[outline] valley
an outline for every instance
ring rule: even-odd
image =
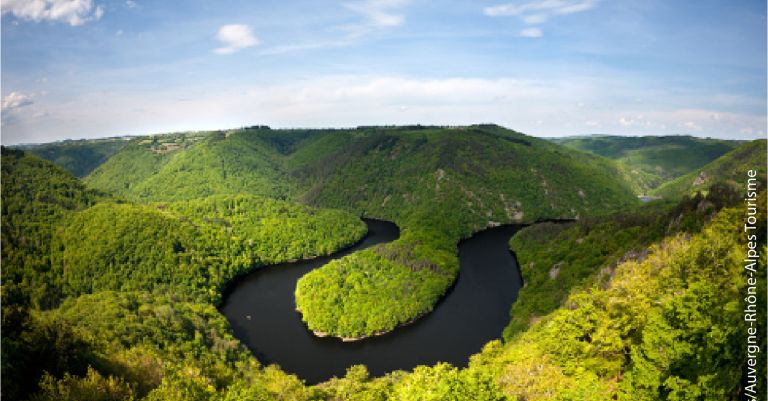
[[[95,143],[46,144],[40,154],[78,174],[89,171],[82,179],[32,154],[35,148],[3,148],[3,374],[11,399],[61,399],[63,392],[112,393],[119,399],[328,399],[406,399],[432,393],[459,400],[548,399],[613,399],[639,394],[651,400],[659,390],[685,398],[698,391],[726,399],[735,394],[740,353],[733,343],[743,322],[727,320],[738,286],[736,255],[740,168],[755,166],[764,178],[765,140],[739,144],[713,159],[709,145],[694,165],[681,164],[652,191],[661,199],[644,204],[637,200],[638,181],[627,176],[624,162],[572,149],[494,125],[458,127],[364,127],[341,130],[271,130],[266,127],[120,139],[120,146],[103,152]],[[700,341],[703,335],[675,318],[679,313],[724,334],[716,343]],[[630,141],[621,146],[643,151],[647,158],[674,159],[678,156]],[[81,152],[104,155],[100,164],[85,156],[81,166],[64,156]],[[685,344],[662,356],[653,353],[659,343]],[[693,351],[708,358],[680,369]],[[332,337],[363,339],[352,342],[314,336],[313,331]],[[549,219],[563,219],[569,222],[530,224]],[[691,297],[705,300],[698,307],[686,300]],[[669,266],[687,266],[682,273]]]
[[[429,1],[398,0],[288,1],[0,0],[0,121],[0,399],[11,401],[755,401],[768,390],[768,89],[767,2],[548,0]]]
[[[508,320],[508,311],[521,285],[521,279],[516,262],[506,246],[508,238],[519,230],[520,226],[506,226],[485,230],[459,244],[460,273],[456,282],[429,315],[390,333],[349,343],[330,338],[322,338],[308,331],[295,311],[293,295],[297,280],[304,274],[329,262],[329,258],[272,266],[256,271],[234,284],[221,309],[233,327],[233,331],[263,362],[274,363],[312,384],[327,380],[333,376],[341,377],[349,366],[364,364],[372,376],[381,376],[394,370],[409,370],[419,365],[433,364],[443,360],[459,367],[466,366],[471,356],[490,340],[498,339]],[[333,256],[335,258],[384,242],[396,239],[397,229],[392,224],[368,220],[369,234],[362,243]]]

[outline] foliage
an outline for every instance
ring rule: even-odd
[[[109,138],[107,139],[85,140],[67,140],[60,142],[37,145],[20,146],[20,148],[29,152],[39,157],[50,161],[54,164],[63,168],[78,178],[84,177],[108,159],[128,142],[128,138]]]
[[[1,221],[2,233],[2,251],[3,283],[18,286],[34,307],[45,308],[54,307],[62,295],[48,273],[51,267],[50,248],[54,226],[66,215],[91,205],[100,197],[95,192],[86,190],[82,184],[64,170],[36,157],[19,150],[2,147],[2,217]]]
[[[634,205],[633,195],[621,180],[620,172],[607,160],[578,152],[570,152],[544,141],[495,126],[484,125],[452,128],[424,127],[420,129],[371,128],[329,133],[305,145],[291,156],[291,160],[314,161],[295,165],[295,173],[308,189],[301,197],[314,204],[348,209],[358,213],[390,219],[407,229],[428,225],[429,230],[440,230],[454,241],[493,224],[600,213]],[[340,147],[327,146],[329,141],[345,144]],[[328,151],[324,157],[306,155]]]
[[[10,284],[3,284],[2,351],[3,394],[10,399],[21,399],[35,390],[38,383],[46,372],[57,376],[69,372],[80,375],[84,373],[92,355],[92,351],[88,343],[81,338],[68,323],[57,319],[47,319],[39,317],[22,302],[11,294],[19,289]]]
[[[510,248],[515,252],[525,284],[510,312],[511,320],[503,335],[507,339],[528,328],[529,324],[560,307],[570,292],[596,282],[603,285],[614,275],[616,266],[625,260],[643,260],[647,255],[646,247],[666,237],[682,231],[690,233],[696,232],[721,208],[739,203],[742,197],[726,184],[714,185],[706,197],[699,194],[691,198],[686,197],[677,203],[663,202],[654,202],[634,211],[619,213],[603,217],[590,217],[569,224],[559,223],[542,223],[525,228],[510,239]]]
[[[119,290],[151,289],[159,286],[194,282],[206,272],[205,258],[212,250],[202,239],[201,232],[191,225],[174,216],[153,208],[136,205],[112,203],[102,203],[81,212],[75,213],[65,219],[53,242],[52,256],[54,275],[62,280],[62,290],[67,297],[106,289]],[[218,267],[222,263],[212,262]],[[194,285],[185,292],[195,289]]]
[[[292,186],[277,162],[279,153],[265,143],[258,134],[261,130],[242,130],[237,131],[207,133],[189,137],[179,136],[172,140],[172,148],[161,144],[171,139],[162,136],[149,139],[140,139],[125,150],[116,154],[87,177],[86,182],[89,186],[120,194],[132,200],[166,201],[185,200],[224,194],[245,194],[264,195],[285,199]]]
[[[32,397],[32,401],[107,401],[130,400],[134,400],[134,394],[133,389],[119,378],[111,377],[104,377],[92,368],[89,368],[85,377],[83,378],[66,373],[62,379],[58,380],[49,374],[45,375],[40,385],[41,389],[40,393]]]
[[[346,376],[309,388],[273,367],[261,368],[251,362],[253,358],[227,333],[225,320],[211,307],[140,293],[109,292],[87,295],[65,303],[59,310],[51,312],[92,339],[103,360],[100,375],[125,388],[136,388],[129,373],[138,364],[121,362],[127,354],[144,354],[164,362],[154,388],[134,393],[147,399],[232,400],[292,399],[297,400],[503,400],[718,399],[736,399],[744,353],[741,342],[744,329],[740,301],[743,291],[741,209],[726,209],[698,234],[672,236],[652,247],[646,259],[621,261],[609,283],[573,292],[562,307],[507,343],[491,342],[463,370],[444,364],[417,367],[411,372],[394,372],[380,378],[370,378],[364,366],[351,367]],[[120,369],[115,366],[135,366]]]
[[[677,205],[649,205],[641,210],[601,219],[584,219],[570,227],[548,225],[521,233],[519,258],[526,248],[543,258],[548,247],[574,265],[570,292],[551,313],[505,342],[492,341],[462,370],[443,363],[371,379],[364,366],[351,367],[345,376],[311,387],[274,366],[263,367],[236,339],[214,305],[222,285],[245,268],[273,261],[312,256],[350,244],[363,234],[361,223],[348,213],[326,211],[260,197],[223,195],[205,199],[177,200],[191,194],[174,190],[163,203],[125,204],[89,192],[64,171],[25,153],[3,149],[2,240],[2,367],[4,395],[10,399],[285,400],[485,400],[736,399],[745,356],[743,344],[743,207],[714,212],[734,197],[717,187]],[[418,282],[401,302],[418,310],[418,301],[451,284],[456,274],[455,242],[497,217],[479,212],[498,200],[521,201],[524,220],[609,210],[632,205],[622,189],[603,188],[620,175],[601,159],[557,153],[558,147],[490,126],[477,126],[468,131],[420,127],[307,132],[295,130],[286,138],[261,129],[259,142],[298,183],[285,194],[313,184],[313,202],[396,219],[403,228],[401,240],[347,257],[309,280],[345,279],[335,284],[368,327],[372,298],[360,286],[397,294],[398,285]],[[563,178],[546,178],[553,205],[538,193],[543,186],[526,186],[514,197],[480,189],[514,177],[515,172],[501,173],[466,157],[476,151],[499,164],[501,170],[534,165],[534,182],[547,173]],[[161,154],[159,165],[205,144],[216,134],[207,134],[188,146]],[[141,184],[125,173],[110,175],[127,194]],[[160,148],[159,143],[140,143],[127,145],[119,154]],[[600,175],[596,165],[609,172],[588,189],[581,186],[591,174]],[[390,201],[364,184],[367,178],[391,192]],[[379,172],[365,172],[367,156],[382,163]],[[765,209],[760,209],[759,243],[765,244]],[[351,146],[348,160],[334,150],[338,141]],[[346,166],[363,176],[336,181]],[[598,266],[611,266],[610,273],[590,282]],[[765,246],[761,247],[759,272],[765,272]],[[579,162],[590,164],[581,170],[561,173]],[[553,236],[572,248],[572,252],[554,246]],[[765,385],[765,359],[760,362],[759,380]],[[629,248],[646,257],[623,258]],[[322,304],[333,295],[309,299]],[[347,321],[352,330],[360,330],[357,322]],[[585,197],[570,194],[581,187]]]
[[[354,339],[386,332],[401,324],[409,322],[430,311],[434,305],[454,280],[458,270],[458,261],[452,253],[435,251],[431,248],[415,245],[405,239],[391,244],[382,245],[335,260],[305,275],[299,280],[296,290],[296,305],[309,329],[319,333]]]
[[[218,194],[252,194],[303,199],[315,205],[345,209],[355,213],[395,220],[402,226],[414,215],[443,210],[454,214],[447,222],[457,226],[448,228],[453,236],[463,237],[485,227],[491,222],[532,221],[544,217],[599,213],[634,205],[633,195],[621,180],[621,172],[607,160],[578,152],[569,152],[556,145],[492,125],[465,127],[372,127],[347,130],[273,130],[261,128],[188,135],[186,146],[174,147],[172,151],[158,152],[155,142],[171,140],[158,137],[137,139],[103,164],[85,180],[89,186],[142,201],[167,201],[193,199]]]
[[[136,186],[144,180],[151,176],[167,162],[170,156],[160,153],[156,153],[137,143],[131,142],[84,178],[83,182],[89,187],[123,197],[129,197]]]
[[[386,331],[430,311],[433,305],[456,279],[455,247],[458,240],[489,225],[542,218],[603,212],[633,205],[635,201],[630,191],[622,185],[619,171],[604,159],[575,152],[568,153],[547,142],[494,126],[474,126],[453,128],[422,127],[418,128],[371,128],[325,133],[296,150],[289,158],[296,177],[310,187],[302,198],[313,204],[342,208],[363,214],[395,220],[403,229],[403,237],[398,243],[383,247],[381,251],[353,255],[312,272],[300,281],[296,293],[298,307],[311,330],[342,337],[358,337]],[[422,262],[428,269],[408,267],[403,263],[411,249],[423,249]]]
[[[143,291],[131,292],[105,291],[68,299],[60,308],[46,313],[48,317],[66,323],[90,344],[93,356],[89,359],[93,370],[110,382],[121,384],[120,388],[130,388],[136,399],[157,400],[257,399],[308,399],[310,391],[295,378],[274,367],[261,368],[249,351],[234,338],[229,329],[227,321],[212,304],[186,301],[174,295],[160,295]],[[77,379],[64,376],[57,386],[78,387]],[[44,391],[47,384],[42,381]]]
[[[2,148],[2,269],[2,371],[5,395],[11,399],[25,399],[39,387],[36,399],[76,397],[129,396],[120,379],[140,396],[160,385],[166,376],[160,367],[177,355],[199,356],[198,367],[219,381],[231,377],[235,367],[229,363],[252,365],[256,362],[229,334],[225,320],[213,307],[224,285],[236,274],[254,266],[331,253],[360,239],[365,233],[365,225],[357,218],[345,212],[312,208],[283,201],[251,196],[232,196],[162,204],[139,205],[116,202],[87,189],[62,169],[19,150]],[[44,314],[39,310],[55,308],[64,299],[64,306]],[[163,293],[180,294],[171,301]],[[130,313],[139,314],[131,327]],[[93,374],[86,372],[89,365],[97,369]],[[208,337],[200,346],[199,334]],[[218,331],[211,332],[214,321]],[[121,292],[103,292],[108,288]],[[80,298],[75,296],[95,292]]]
[[[190,219],[197,227],[207,227],[228,234],[227,242],[231,243],[237,240],[245,242],[261,264],[274,264],[288,260],[303,259],[330,254],[357,241],[366,234],[366,226],[362,221],[348,213],[338,210],[312,208],[299,204],[262,197],[242,195],[238,196],[215,196],[204,199],[161,204],[157,207],[168,209]]]
[[[590,136],[586,137],[569,137],[553,139],[553,142],[575,149],[603,156],[616,161],[637,194],[644,194],[666,182],[686,174],[712,161],[738,146],[740,142],[705,138],[698,138],[687,136],[657,136],[635,137],[611,136]]]
[[[386,331],[428,312],[456,278],[455,247],[458,240],[490,225],[518,221],[533,221],[545,217],[603,213],[635,205],[636,199],[622,181],[621,172],[606,159],[577,152],[564,152],[561,147],[490,124],[465,127],[362,127],[350,130],[273,130],[261,128],[209,133],[191,146],[165,154],[154,164],[141,161],[156,153],[146,139],[123,151],[137,155],[127,158],[113,157],[87,178],[89,185],[106,190],[115,190],[115,182],[127,182],[118,192],[128,198],[145,201],[193,199],[218,194],[246,193],[299,199],[314,205],[343,209],[358,214],[395,220],[404,230],[403,240],[381,252],[357,254],[312,273],[297,290],[297,304],[312,329],[346,338]],[[403,262],[414,249],[420,254],[420,262],[431,269],[416,268]],[[133,175],[134,162],[155,167],[138,167]],[[348,313],[341,312],[336,304],[344,305]]]
[[[742,265],[743,253],[743,210],[736,208],[722,210],[713,222],[698,234],[672,236],[651,248],[648,257],[641,261],[629,260],[620,264],[605,289],[597,286],[572,293],[562,307],[505,344],[488,346],[480,356],[474,358],[469,369],[485,369],[495,372],[505,394],[520,399],[617,399],[627,400],[700,399],[705,400],[736,399],[745,355],[742,344],[745,325],[740,312],[745,280]],[[765,211],[759,216],[764,227]]]
[[[746,181],[747,170],[752,169],[756,170],[760,189],[766,189],[766,162],[767,158],[766,149],[767,144],[766,140],[756,140],[744,144],[699,169],[678,178],[663,185],[652,192],[653,195],[671,199],[677,199],[685,195],[689,195],[699,191],[706,192],[713,184],[724,182],[736,188],[742,188]]]
[[[102,203],[66,218],[55,238],[52,251],[53,268],[62,281],[62,290],[69,296],[103,290],[171,289],[191,297],[200,296],[217,301],[223,286],[235,276],[253,267],[290,260],[328,254],[354,242],[365,234],[364,223],[341,211],[319,210],[282,201],[250,196],[233,196],[164,204],[144,205]]]

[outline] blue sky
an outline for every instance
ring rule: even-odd
[[[658,1],[654,0],[468,0],[232,1],[64,0],[4,0],[2,4],[2,144],[224,128],[265,123],[274,127],[344,127],[375,124],[464,124],[492,122],[535,136],[599,134],[642,135],[690,135],[729,138],[766,137],[766,2],[745,0]]]

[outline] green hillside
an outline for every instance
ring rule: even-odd
[[[299,149],[292,157],[303,161],[294,165],[293,172],[307,189],[300,197],[311,204],[351,209],[357,212],[394,220],[406,227],[431,225],[455,238],[464,236],[493,224],[604,213],[635,205],[632,193],[622,180],[619,170],[607,160],[578,152],[572,152],[548,142],[493,125],[450,128],[371,128],[330,134]],[[344,146],[331,147],[326,144],[331,140]]]
[[[366,127],[344,130],[274,130],[259,128],[208,133],[186,146],[178,146],[166,152],[157,152],[157,142],[170,140],[164,137],[136,140],[94,171],[85,181],[88,185],[139,201],[175,201],[221,194],[244,193],[299,200],[310,205],[342,209],[356,214],[393,220],[404,230],[399,241],[356,254],[316,270],[300,281],[296,289],[297,307],[311,330],[341,337],[360,337],[389,330],[429,312],[453,282],[459,269],[455,246],[460,239],[491,225],[559,217],[572,217],[605,213],[633,207],[637,201],[616,167],[606,159],[574,151],[494,125],[449,128],[416,126],[400,127]]]
[[[311,330],[350,339],[385,332],[427,313],[453,282],[459,269],[454,247],[459,239],[493,224],[535,220],[547,217],[570,217],[630,207],[636,202],[630,191],[624,187],[617,170],[606,160],[579,153],[569,152],[546,142],[494,126],[480,126],[450,129],[426,127],[422,129],[369,129],[328,134],[296,151],[295,175],[308,189],[301,199],[312,204],[341,208],[364,214],[396,221],[403,229],[403,236],[396,242],[334,262],[312,272],[299,281],[296,292],[297,306]],[[345,144],[342,148],[328,146],[328,142]],[[334,150],[322,158],[316,155],[330,149]]]
[[[160,135],[132,139],[127,146],[93,171],[84,181],[88,186],[119,195],[135,201],[167,201],[195,199],[212,195],[254,194],[284,199],[297,192],[296,183],[286,166],[287,156],[308,137],[323,132],[310,130],[276,130],[260,127],[239,130]]]
[[[590,136],[586,137],[570,137],[553,139],[553,142],[575,149],[603,156],[616,161],[622,169],[626,178],[638,194],[644,194],[668,181],[681,176],[703,166],[738,146],[741,142],[737,141],[698,138],[689,136],[656,136],[634,137],[612,136]]]
[[[628,260],[641,260],[647,257],[646,247],[668,236],[681,232],[692,233],[700,231],[713,215],[722,208],[739,204],[743,196],[741,192],[727,185],[717,184],[704,196],[698,194],[692,197],[685,197],[678,202],[658,201],[647,204],[636,210],[597,217],[589,217],[573,223],[545,223],[533,225],[525,228],[511,238],[509,247],[515,252],[525,284],[510,312],[511,321],[505,332],[506,339],[524,330],[534,322],[561,307],[571,292],[598,284],[605,285],[612,277],[618,264]]]
[[[87,189],[75,178],[61,168],[20,150],[2,147],[2,245],[3,283],[18,283],[20,289],[35,307],[49,307],[56,304],[60,298],[60,289],[48,279],[47,273],[51,265],[51,255],[50,248],[55,226],[66,216],[72,212],[85,209],[95,203],[99,196],[96,192]]]
[[[652,192],[653,195],[671,199],[675,199],[699,191],[707,191],[713,184],[723,182],[734,187],[744,189],[747,177],[747,170],[753,169],[758,172],[757,177],[760,182],[760,188],[765,188],[766,182],[766,165],[767,161],[766,140],[756,140],[744,144],[708,164],[685,175],[663,185]]]
[[[212,197],[200,200],[144,205],[124,204],[103,202],[63,219],[54,238],[52,254],[52,270],[62,279],[64,295],[71,296],[103,290],[171,290],[188,298],[202,298],[217,302],[224,285],[236,275],[256,266],[328,254],[354,242],[365,234],[365,225],[350,214],[333,210],[321,210],[267,198],[241,195]]]
[[[227,257],[227,266],[259,259],[268,262],[330,251],[361,236],[361,223],[348,213],[314,209],[287,202],[248,195],[161,202],[125,203],[88,190],[65,171],[31,155],[3,148],[2,161],[2,329],[3,395],[12,400],[174,400],[197,401],[244,400],[531,400],[737,400],[745,357],[743,312],[744,274],[743,206],[718,211],[719,205],[740,202],[726,186],[716,186],[706,195],[672,203],[649,204],[636,212],[586,218],[572,226],[532,225],[513,243],[531,290],[521,292],[520,303],[538,299],[557,303],[520,327],[507,332],[506,341],[491,341],[461,369],[442,363],[371,378],[363,365],[349,367],[346,376],[310,387],[275,366],[264,366],[237,340],[207,294],[194,291],[232,278],[217,261]],[[405,200],[403,212],[381,206],[378,213],[391,213],[405,226],[400,241],[351,255],[319,278],[333,277],[336,271],[365,287],[362,275],[377,264],[439,274],[455,264],[455,237],[484,222],[472,212],[478,206],[449,196],[435,205],[459,205],[456,221],[440,222],[450,214],[435,211],[436,218],[428,218],[429,204]],[[265,140],[264,147],[289,158],[281,162],[298,186],[323,177],[319,172],[299,171],[297,166],[322,166],[323,155],[334,151],[330,143],[364,140],[367,135],[337,136],[335,132],[323,132],[286,141]],[[529,275],[548,277],[555,258],[566,262],[558,274],[568,292],[550,292]],[[406,172],[393,149],[367,150],[382,161],[393,160],[392,171]],[[442,164],[443,180],[465,179],[459,167]],[[765,244],[765,209],[759,209],[757,243]],[[492,140],[491,144],[510,152],[525,143]],[[356,211],[375,203],[362,195],[348,209]],[[555,160],[559,147],[530,145]],[[757,363],[759,386],[766,386],[764,358]],[[353,313],[369,311],[364,302],[342,306]],[[315,202],[341,202],[320,190]],[[384,276],[376,276],[380,290],[394,289]],[[757,272],[765,272],[765,247],[761,248]],[[358,330],[360,321],[344,321],[345,329]],[[302,154],[301,149],[313,145],[327,150]],[[766,276],[760,275],[758,293],[765,293]],[[290,243],[292,255],[272,247]],[[385,323],[364,321],[366,329]],[[92,268],[100,273],[89,277],[83,272]],[[173,271],[188,262],[189,271]],[[365,297],[349,295],[349,299],[365,302]],[[759,322],[759,332],[766,332],[765,322]],[[528,137],[508,134],[520,142]],[[228,248],[217,248],[222,239]],[[757,203],[765,204],[764,192]],[[132,252],[134,246],[147,252]]]
[[[238,274],[259,266],[332,253],[359,240],[366,232],[365,225],[357,217],[343,211],[314,208],[285,201],[247,195],[217,197],[168,203],[132,204],[114,200],[89,190],[63,169],[22,151],[2,147],[2,309],[2,369],[5,397],[24,400],[38,385],[45,371],[58,377],[65,372],[81,375],[86,373],[86,364],[97,365],[87,347],[110,338],[85,338],[57,319],[51,320],[42,312],[85,294],[95,293],[94,299],[103,300],[104,291],[119,291],[121,295],[136,291],[152,292],[152,297],[172,297],[173,302],[188,301],[198,313],[202,307],[210,317],[225,285]],[[154,332],[165,329],[152,322],[146,329]],[[228,337],[225,326],[218,325],[221,334]],[[198,319],[194,323],[206,326],[210,323]],[[138,306],[136,296],[130,296],[132,304]]]
[[[21,146],[20,148],[44,159],[48,160],[70,172],[76,177],[81,178],[87,175],[124,146],[128,142],[128,138],[109,138],[105,139],[85,140],[71,140],[60,142],[46,144]]]
[[[433,200],[445,205],[456,217],[441,220],[457,221],[457,226],[451,228],[453,235],[467,235],[494,222],[531,221],[544,217],[585,215],[620,209],[633,204],[630,191],[621,181],[621,173],[608,161],[579,153],[569,152],[558,146],[496,126],[487,125],[455,128],[421,127],[373,127],[348,130],[273,130],[260,128],[198,134],[189,138],[160,136],[136,139],[89,175],[85,181],[88,186],[142,201],[167,201],[198,198],[216,194],[245,193],[297,199],[316,205],[342,208],[362,214],[392,219],[403,225]],[[159,148],[157,143],[175,143],[175,147]]]

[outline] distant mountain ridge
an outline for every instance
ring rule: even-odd
[[[457,241],[489,226],[518,222],[532,222],[547,218],[568,218],[606,213],[634,207],[638,201],[612,160],[576,151],[491,124],[461,127],[438,127],[418,126],[315,130],[273,130],[262,127],[234,130],[139,138],[131,141],[83,180],[87,186],[139,203],[188,201],[212,196],[253,195],[298,201],[313,206],[341,209],[354,214],[394,221],[402,228],[400,240],[373,249],[358,252],[322,267],[300,279],[296,291],[297,307],[311,330],[345,338],[359,338],[387,331],[429,313],[458,275]],[[361,282],[354,284],[347,277],[352,271]],[[359,311],[342,319],[345,310]]]
[[[578,218],[631,210],[639,204],[637,194],[691,168],[734,144],[693,138],[607,138],[601,152],[618,160],[563,146],[492,124],[455,127],[414,126],[394,127],[359,127],[354,129],[274,130],[264,127],[134,138],[83,179],[87,187],[138,203],[189,201],[217,196],[250,195],[296,201],[313,206],[339,209],[358,215],[395,221],[402,229],[400,240],[373,249],[357,252],[318,269],[300,279],[296,289],[297,308],[311,330],[343,338],[359,338],[388,331],[428,313],[454,281],[458,272],[457,241],[490,226],[511,223],[528,223],[551,218]],[[352,271],[360,281],[353,286],[348,279]],[[351,319],[345,311],[357,311]],[[376,310],[390,311],[384,317]]]
[[[637,195],[646,195],[663,184],[701,167],[747,141],[714,139],[685,136],[652,136],[632,137],[609,135],[581,135],[576,136],[546,139],[551,142],[581,151],[605,157],[616,162],[624,178]],[[85,177],[127,145],[142,145],[150,148],[155,154],[154,158],[144,153],[127,152],[119,157],[139,157],[149,166],[168,160],[161,155],[188,148],[197,141],[220,135],[229,135],[241,131],[258,131],[267,142],[266,147],[282,156],[287,156],[296,151],[315,136],[335,132],[368,132],[378,130],[400,130],[451,129],[460,127],[412,126],[365,126],[349,129],[271,129],[267,126],[246,127],[241,130],[177,133],[136,137],[126,137],[85,140],[70,140],[45,144],[20,145],[19,147],[65,168],[78,177]],[[108,183],[113,177],[104,177],[101,184],[113,193],[143,192],[146,197],[159,196],[153,188],[156,180],[163,182],[162,178],[154,179],[144,185],[145,189],[125,191],[135,180],[143,180],[136,174],[120,184],[116,182]],[[206,181],[205,172],[189,172],[189,176]],[[252,169],[266,167],[258,163],[249,165],[249,161],[243,162]],[[220,193],[224,188],[208,188],[209,193]],[[281,197],[289,197],[288,188],[282,188]],[[261,186],[280,177],[273,176],[267,181],[259,182]],[[138,170],[149,174],[155,171],[145,167]],[[489,123],[475,127],[496,127]],[[262,190],[260,194],[270,194],[268,190]],[[184,171],[184,165],[177,170]],[[185,161],[177,161],[181,166]]]
[[[129,142],[131,139],[127,137],[121,137],[117,138],[110,138],[87,140],[68,140],[46,144],[24,145],[18,147],[44,159],[48,160],[72,173],[76,177],[81,178],[86,176]]]
[[[503,341],[491,341],[461,369],[442,363],[371,377],[363,364],[350,367],[346,375],[312,387],[244,348],[214,305],[218,286],[198,295],[185,289],[229,281],[235,272],[225,270],[258,254],[290,260],[292,250],[318,250],[329,241],[360,238],[360,221],[348,213],[315,209],[248,194],[151,203],[153,197],[180,199],[243,189],[330,205],[360,213],[392,216],[405,226],[400,240],[340,259],[333,269],[320,268],[302,291],[321,308],[308,314],[336,321],[344,306],[374,305],[390,313],[370,313],[370,322],[348,313],[334,336],[362,324],[375,331],[378,319],[408,320],[378,286],[393,289],[426,314],[458,269],[454,239],[501,216],[526,220],[572,208],[585,213],[630,208],[637,203],[613,162],[493,126],[457,128],[419,127],[321,131],[268,131],[263,129],[186,135],[170,140],[137,137],[114,155],[91,180],[121,191],[113,197],[88,188],[61,168],[19,150],[2,148],[3,186],[3,374],[9,399],[234,399],[454,399],[458,400],[545,399],[738,399],[746,352],[741,341],[747,326],[739,312],[743,307],[743,205],[715,213],[713,196],[730,194],[715,182],[740,183],[744,168],[765,166],[765,141],[750,142],[676,181],[683,187],[669,195],[685,197],[694,189],[710,193],[681,200],[682,214],[667,200],[644,205],[641,211],[579,220],[572,228],[539,224],[524,230],[513,242],[527,285],[513,312],[520,322],[512,322]],[[77,296],[61,293],[61,284],[84,286],[92,278],[100,291]],[[759,209],[758,243],[765,243],[765,209]],[[240,159],[258,167],[251,173],[232,169]],[[703,172],[713,179],[693,188],[689,179]],[[313,289],[313,282],[324,287],[343,296],[332,299]],[[765,387],[765,364],[757,363],[759,385]],[[349,291],[359,286],[374,292],[369,298]],[[178,270],[171,277],[162,266],[169,259]],[[322,226],[294,224],[291,220],[326,222]],[[766,272],[763,248],[756,271]],[[757,291],[766,292],[763,273]],[[219,265],[219,256],[236,257]],[[270,185],[249,187],[260,179]],[[742,203],[738,194],[727,202]],[[496,198],[505,206],[497,212]]]
[[[761,189],[766,187],[766,171],[767,153],[766,148],[768,141],[764,140],[756,140],[751,142],[745,143],[704,166],[676,179],[666,183],[653,191],[653,195],[666,198],[674,199],[700,191],[707,192],[715,183],[724,183],[743,191],[747,176],[747,170],[756,170]]]
[[[517,221],[532,221],[546,217],[570,217],[620,209],[634,204],[632,192],[622,179],[621,171],[606,159],[570,151],[545,141],[493,125],[478,125],[466,127],[368,127],[338,130],[273,130],[262,128],[141,138],[135,139],[84,178],[88,186],[136,200],[147,201],[167,201],[198,198],[218,194],[247,193],[285,199],[298,199],[310,204],[341,208],[372,216],[402,221],[430,204],[439,203],[447,212],[463,211],[458,235],[465,235],[493,224]]]
[[[636,194],[647,194],[664,183],[688,173],[707,164],[743,143],[745,141],[726,140],[685,136],[650,136],[634,137],[602,135],[556,138],[550,140],[554,142],[575,149],[606,157],[617,162]]]

